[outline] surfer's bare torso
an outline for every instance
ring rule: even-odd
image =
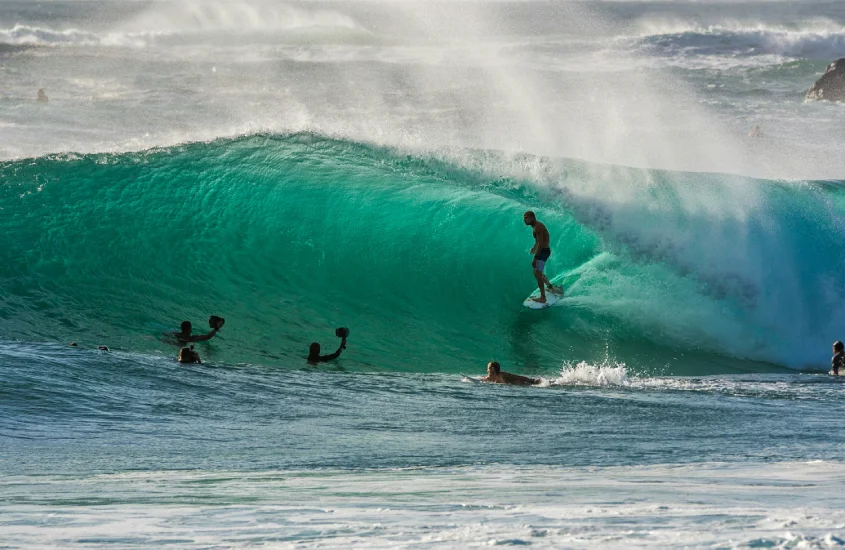
[[[535,244],[531,250],[531,254],[536,254],[543,249],[550,248],[550,237],[549,232],[543,222],[535,221],[532,228],[533,230],[533,235],[535,239]]]

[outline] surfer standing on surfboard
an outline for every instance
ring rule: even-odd
[[[549,232],[544,224],[538,221],[533,211],[528,211],[524,213],[523,220],[526,225],[532,226],[535,243],[530,252],[534,257],[532,263],[534,274],[538,284],[540,292],[540,296],[531,298],[532,300],[542,303],[546,303],[546,288],[553,293],[557,293],[561,290],[553,286],[544,273],[545,264],[551,254],[550,245],[550,236]]]

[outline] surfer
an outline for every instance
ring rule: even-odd
[[[550,256],[551,252],[550,247],[550,236],[548,230],[544,224],[538,221],[533,211],[528,211],[524,213],[523,220],[526,225],[532,226],[535,243],[530,252],[534,257],[532,261],[532,267],[539,287],[540,293],[540,297],[532,297],[531,299],[537,302],[546,303],[546,286],[551,293],[557,293],[560,289],[553,286],[544,273],[545,264]]]
[[[216,335],[225,322],[225,320],[216,316],[211,316],[209,323],[212,329],[209,333],[202,335],[192,335],[192,324],[187,320],[182,322],[180,326],[182,332],[174,332],[173,336],[177,339],[179,343],[183,343],[203,341],[209,340]]]
[[[834,354],[831,361],[832,369],[831,374],[838,376],[840,369],[845,370],[845,345],[840,340],[833,343],[833,352]]]
[[[479,379],[483,381],[502,384],[523,385],[535,385],[540,383],[540,379],[534,379],[502,371],[499,363],[495,361],[488,363],[488,373],[486,377]]]

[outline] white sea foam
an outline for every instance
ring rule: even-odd
[[[652,46],[660,45],[649,51],[656,53],[663,49],[668,53],[676,53],[688,60],[699,56],[718,55],[733,57],[775,56],[771,59],[788,58],[832,59],[840,56],[845,48],[845,26],[831,20],[820,20],[797,27],[781,25],[753,24],[734,22],[706,25],[694,22],[662,21],[641,22],[639,38]]]
[[[813,34],[818,33],[845,33],[845,27],[835,19],[820,17],[806,20],[798,24],[789,25],[760,22],[751,23],[737,19],[723,21],[716,23],[705,23],[701,21],[676,18],[658,17],[647,17],[638,19],[633,25],[641,37],[691,33],[706,34],[720,34],[728,32],[738,33],[749,32],[789,32]]]
[[[157,3],[131,21],[120,24],[109,31],[93,31],[74,28],[60,29],[18,23],[9,29],[0,29],[0,43],[22,46],[133,47],[138,48],[151,46],[164,37],[177,38],[200,34],[204,37],[210,33],[224,33],[246,35],[256,32],[268,32],[287,33],[310,31],[353,31],[360,34],[369,34],[366,29],[349,16],[333,10],[313,10],[285,5],[253,4],[246,2],[184,2],[174,3]]]
[[[75,29],[59,31],[50,29],[18,24],[10,29],[0,30],[0,43],[16,45],[37,45],[41,46],[48,45],[70,44],[75,45],[95,45],[101,43],[101,37],[94,33]]]
[[[0,30],[0,43],[21,46],[51,46],[55,47],[66,46],[85,47],[100,46],[123,47],[145,47],[163,33],[156,32],[132,33],[111,32],[107,33],[100,33],[77,29],[54,30],[48,27],[41,27],[18,24],[9,29]]]
[[[554,385],[577,386],[626,386],[630,384],[625,363],[618,363],[594,365],[582,361],[576,364],[568,362],[564,363],[559,376],[547,381],[548,384]]]
[[[54,548],[109,543],[125,547],[198,547],[257,545],[267,547],[456,548],[530,544],[532,548],[678,548],[748,548],[827,548],[845,546],[842,493],[845,479],[839,464],[794,462],[778,464],[725,463],[596,468],[491,465],[481,467],[361,471],[249,472],[139,472],[71,478],[52,476],[1,478],[4,499],[0,535],[11,546]]]

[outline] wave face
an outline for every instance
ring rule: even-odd
[[[345,368],[455,372],[477,369],[493,358],[532,372],[557,372],[562,361],[625,362],[629,372],[674,374],[766,369],[759,361],[794,367],[823,363],[832,340],[845,333],[841,293],[845,285],[845,260],[839,252],[845,235],[845,193],[840,182],[791,184],[715,175],[650,171],[485,151],[461,151],[426,157],[308,134],[252,136],[136,153],[56,156],[0,163],[0,332],[13,339],[59,341],[176,355],[160,336],[186,318],[203,332],[208,314],[224,315],[228,322],[220,336],[199,348],[205,360],[299,366],[312,339],[334,351],[333,327],[345,325],[353,330]],[[563,306],[533,313],[520,305],[533,286],[528,249],[533,241],[520,216],[530,206],[551,229],[553,237],[550,273],[569,287]]]

